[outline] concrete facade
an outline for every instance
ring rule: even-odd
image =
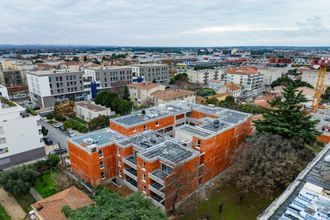
[[[155,81],[158,83],[165,83],[165,84],[169,82],[169,69],[168,65],[164,64],[137,64],[139,65],[134,65],[132,66],[133,78],[136,79],[140,77],[144,79],[144,81],[148,82],[152,82]]]

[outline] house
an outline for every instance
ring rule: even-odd
[[[151,98],[154,104],[156,105],[164,103],[178,100],[184,100],[190,103],[195,103],[196,99],[196,92],[190,91],[191,90],[175,89],[168,89],[164,90],[159,90],[151,94]]]
[[[93,205],[94,201],[92,200],[85,194],[74,186],[69,188],[44,199],[36,202],[31,205],[32,209],[33,209],[38,220],[68,220],[65,216],[62,211],[63,206],[68,206],[74,210],[82,208],[86,206]]]
[[[98,105],[93,102],[89,101],[91,102],[76,102],[75,104],[74,111],[76,114],[76,116],[88,122],[92,119],[97,117],[101,115],[110,116],[111,112],[110,108],[108,108]]]
[[[234,151],[252,131],[250,114],[222,108],[208,106],[182,101],[166,102],[165,104],[137,111],[125,116],[110,119],[110,127],[71,138],[68,142],[72,170],[75,175],[93,186],[97,186],[103,182],[111,180],[124,185],[134,191],[142,193],[151,199],[153,203],[168,211],[172,208],[174,194],[178,192],[180,197],[175,203],[179,203],[192,193],[230,166],[230,159]],[[172,186],[177,180],[189,182],[190,186],[179,192]]]
[[[148,82],[142,82],[140,83],[133,83],[128,85],[128,87],[130,95],[130,99],[137,105],[141,105],[146,103],[152,99],[151,96],[151,94],[157,91],[164,90],[165,90],[165,86],[161,84],[154,83]]]
[[[225,92],[223,93],[219,93],[213,96],[211,96],[215,98],[219,101],[223,101],[227,98],[225,97],[231,96],[231,93],[229,92]]]

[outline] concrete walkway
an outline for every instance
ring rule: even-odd
[[[27,214],[24,211],[21,207],[13,197],[8,195],[8,194],[4,189],[0,188],[0,203],[4,208],[9,216],[10,216],[12,220],[23,220]]]

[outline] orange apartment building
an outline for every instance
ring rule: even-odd
[[[112,180],[119,184],[124,184],[131,189],[142,193],[151,198],[154,203],[169,211],[174,203],[178,203],[211,179],[219,174],[229,166],[230,157],[237,146],[252,132],[251,115],[249,114],[217,107],[213,107],[179,101],[161,105],[132,113],[132,114],[115,118],[110,120],[110,128],[100,130],[69,139],[69,148],[72,171],[87,183],[95,186],[106,180]]]

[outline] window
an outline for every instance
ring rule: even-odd
[[[170,167],[164,164],[161,164],[161,170],[166,173],[169,174],[171,173],[173,169]]]
[[[143,174],[143,180],[146,181],[146,174]]]
[[[143,185],[143,192],[146,192],[146,187],[147,186]]]
[[[106,179],[105,178],[105,176],[104,172],[100,172],[102,173],[100,175],[102,180]]]
[[[2,126],[0,126],[0,134],[3,134],[4,132],[4,130]]]
[[[156,127],[159,126],[159,122],[157,120],[156,123]]]
[[[142,168],[145,168],[145,164],[146,166],[145,162],[142,162]]]
[[[0,154],[3,154],[8,152],[8,150],[9,152],[8,147],[4,147],[6,148],[0,148]]]
[[[146,125],[144,125],[143,128],[144,131],[146,131]]]
[[[201,142],[198,138],[196,147],[199,148],[200,148],[201,144]]]
[[[6,143],[6,138],[0,138],[0,144],[2,144]]]
[[[104,169],[104,162],[102,161],[98,164],[100,165],[100,169]]]
[[[137,130],[135,129],[137,128],[133,128],[133,133],[136,133]]]
[[[103,153],[102,150],[99,150],[98,152],[99,158],[103,157]]]

